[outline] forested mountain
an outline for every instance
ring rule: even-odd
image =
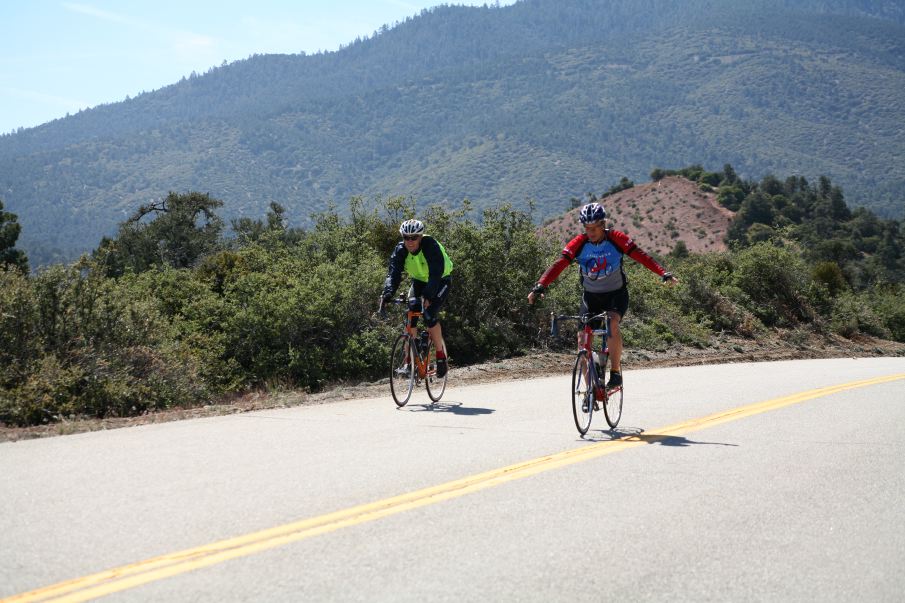
[[[272,200],[286,206],[291,223],[302,224],[332,201],[343,207],[350,196],[412,195],[422,204],[470,199],[479,206],[536,199],[538,219],[563,212],[572,196],[605,189],[622,176],[644,181],[654,165],[732,164],[744,178],[787,172],[791,165],[811,180],[824,173],[845,190],[846,199],[890,217],[902,218],[905,196],[905,7],[882,0],[524,0],[506,8],[440,6],[333,52],[314,55],[263,55],[224,65],[156,91],[0,137],[0,198],[22,225],[20,245],[36,265],[91,249],[139,206],[174,191],[198,190],[223,200],[222,217],[262,216]]]

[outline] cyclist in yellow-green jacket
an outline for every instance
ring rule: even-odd
[[[431,339],[436,350],[437,368],[437,376],[443,378],[448,370],[446,348],[438,318],[438,313],[450,291],[453,264],[443,246],[431,236],[424,235],[425,225],[419,220],[411,219],[402,223],[399,230],[403,239],[394,249],[389,260],[389,268],[380,302],[380,308],[393,297],[400,283],[403,269],[412,279],[408,295],[410,309],[421,310]]]

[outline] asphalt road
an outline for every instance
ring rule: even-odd
[[[782,362],[627,371],[625,409],[619,430],[608,431],[601,412],[585,440],[578,437],[569,412],[569,376],[456,387],[454,371],[443,402],[430,407],[423,388],[403,410],[384,397],[0,444],[0,598],[23,594],[21,600],[204,601],[287,601],[314,600],[411,601],[561,600],[902,601],[905,583],[905,357]],[[877,380],[843,390],[814,390],[864,380]]]

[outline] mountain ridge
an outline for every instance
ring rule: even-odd
[[[603,189],[623,175],[639,180],[657,165],[733,164],[744,177],[758,178],[768,173],[826,174],[845,187],[847,199],[894,217],[905,207],[905,133],[894,124],[905,123],[905,55],[903,17],[889,3],[848,0],[834,2],[761,0],[743,8],[716,1],[663,2],[525,0],[504,8],[437,7],[333,53],[314,55],[258,55],[163,88],[0,139],[0,199],[21,218],[23,247],[39,256],[68,258],[95,245],[140,204],[174,191],[201,190],[225,201],[224,217],[262,216],[270,200],[284,204],[293,223],[304,225],[310,213],[353,196],[410,195],[425,203],[459,204],[466,197],[479,206],[534,201],[542,218],[555,214],[569,197]],[[815,12],[815,8],[868,15],[851,17]]]

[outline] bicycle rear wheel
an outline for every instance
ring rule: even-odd
[[[427,350],[427,376],[424,381],[424,385],[427,390],[428,397],[435,402],[439,402],[446,390],[446,378],[449,377],[449,361],[447,360],[446,374],[441,377],[437,377],[437,350],[434,346],[433,340]]]
[[[575,424],[577,429],[582,436],[586,434],[590,426],[594,408],[594,395],[590,377],[590,369],[586,350],[581,350],[577,354],[572,377],[572,407]]]
[[[609,426],[614,429],[617,427],[621,417],[623,404],[623,385],[620,385],[616,390],[606,392],[603,407],[604,415]],[[606,372],[606,364],[608,360],[608,356],[603,356],[603,364],[600,370],[600,378],[603,379]]]
[[[398,407],[403,407],[410,400],[415,380],[415,369],[409,334],[402,334],[397,337],[392,349],[390,360],[390,386],[393,399]]]

